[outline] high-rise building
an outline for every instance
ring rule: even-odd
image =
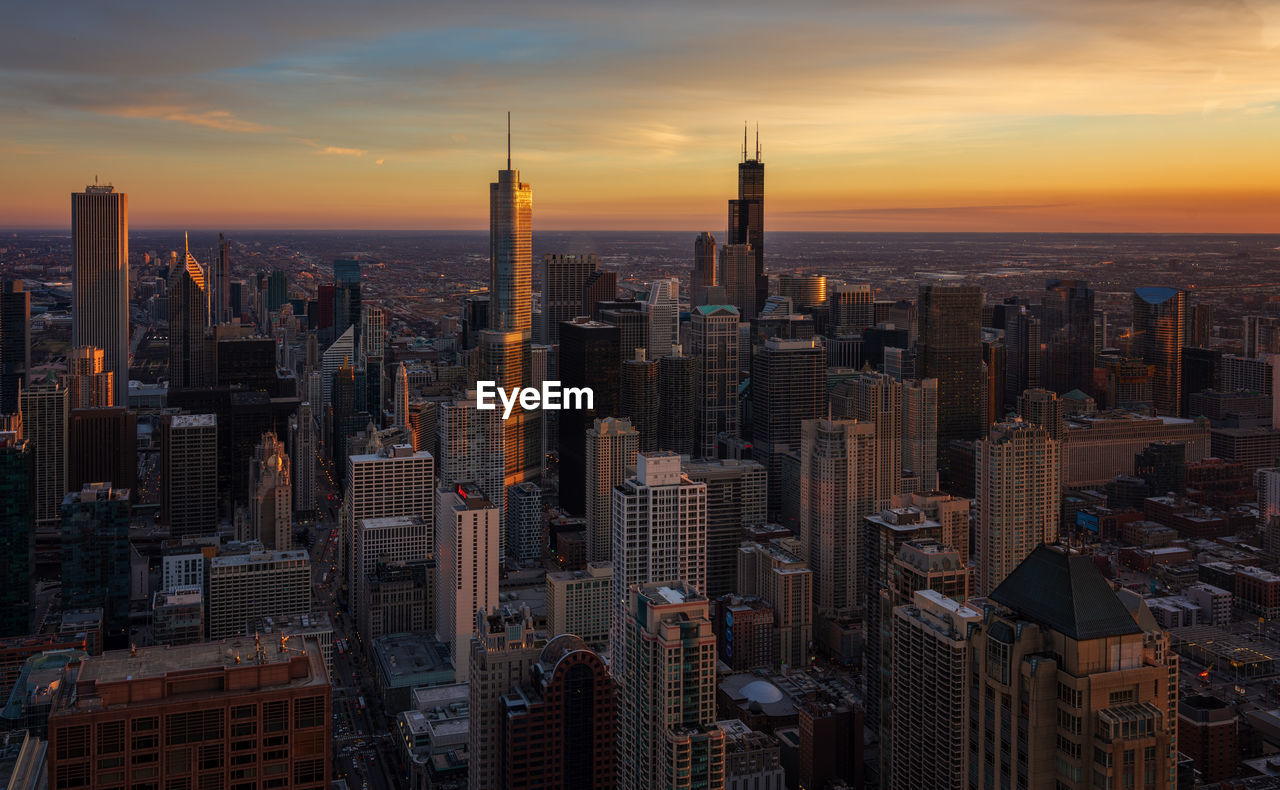
[[[603,660],[580,637],[566,632],[550,640],[533,666],[529,678],[515,686],[507,697],[507,710],[503,728],[506,773],[501,786],[513,790],[561,787],[589,790],[611,790],[615,789],[616,707],[616,686]]]
[[[291,478],[291,461],[284,445],[273,432],[263,435],[250,460],[250,517],[253,533],[248,539],[261,541],[268,550],[285,550],[292,547],[293,488]]]
[[[308,613],[311,609],[311,572],[310,555],[304,550],[270,551],[256,543],[249,545],[249,551],[226,552],[210,559],[208,574],[208,617],[209,639],[214,640],[246,635],[248,629],[262,618]]]
[[[42,383],[30,386],[22,391],[20,398],[24,435],[34,445],[34,465],[35,517],[37,525],[56,525],[61,517],[61,505],[67,492],[66,485],[68,467],[66,453],[69,416],[68,388],[61,384]]]
[[[727,244],[722,247],[719,254],[717,286],[724,291],[724,302],[737,308],[744,321],[757,317],[759,309],[755,304],[756,292],[754,249],[745,244]]]
[[[526,482],[506,488],[506,505],[503,515],[504,544],[506,555],[524,563],[535,562],[541,558],[543,546],[542,535],[542,491],[536,483]]]
[[[903,492],[914,491],[933,491],[938,489],[937,460],[937,379],[908,379],[903,381],[902,392],[903,415],[902,422],[902,446]]]
[[[605,563],[588,563],[584,570],[548,572],[546,577],[547,626],[551,635],[572,634],[581,638],[598,651],[608,646],[612,608],[612,565]]]
[[[1029,556],[988,596],[989,610],[978,627],[969,631],[969,713],[958,725],[967,728],[970,779],[979,787],[1009,784],[1076,788],[1140,786],[1167,787],[1174,785],[1177,748],[1176,702],[1178,690],[1177,655],[1170,648],[1168,635],[1155,622],[1144,602],[1134,595],[1127,604],[1111,588],[1090,557],[1066,553],[1062,548],[1041,546]],[[1034,661],[1035,674],[1023,671]]]
[[[19,409],[19,391],[25,384],[25,378],[30,366],[30,293],[26,291],[22,280],[5,280],[0,285],[0,414],[15,414]]]
[[[795,310],[799,312],[809,312],[824,307],[827,303],[827,279],[824,275],[780,274],[778,278],[778,292],[779,296],[791,298]]]
[[[435,622],[438,640],[451,644],[455,668],[455,678],[460,682],[467,681],[468,664],[463,660],[468,652],[477,610],[490,610],[498,604],[498,581],[502,560],[499,544],[499,536],[503,527],[499,508],[473,483],[461,482],[450,488],[442,488],[438,494],[437,514]]]
[[[353,587],[357,578],[353,568],[349,568],[354,546],[354,525],[363,519],[402,516],[417,516],[433,519],[435,512],[435,458],[427,451],[414,451],[411,445],[399,444],[382,449],[379,453],[348,456],[348,470],[342,510],[340,568],[347,576],[349,587]],[[434,529],[428,529],[427,555],[434,554]]]
[[[697,390],[695,413],[698,435],[696,444],[697,456],[706,458],[715,457],[717,438],[722,434],[732,437],[740,436],[738,392],[739,375],[738,358],[738,335],[739,311],[731,305],[703,305],[693,309],[691,321],[691,340],[692,352],[697,361]],[[707,592],[711,598],[719,597],[713,592]]]
[[[470,790],[490,790],[506,786],[508,753],[504,747],[504,722],[507,708],[505,700],[512,687],[527,681],[548,640],[545,632],[535,629],[532,617],[527,607],[517,611],[496,607],[491,610],[477,611],[474,616],[474,631],[470,641],[469,667],[465,674],[469,679],[469,721],[467,747],[469,755],[467,785]]]
[[[426,561],[431,555],[429,550],[435,543],[433,533],[434,519],[432,515],[402,515],[393,517],[367,518],[355,522],[353,532],[353,575],[355,582],[351,587],[351,609],[357,620],[368,620],[369,590],[380,566],[388,564],[399,565]]]
[[[272,270],[268,276],[266,309],[268,313],[275,313],[288,302],[288,278],[285,272],[278,270]]]
[[[67,436],[67,471],[66,486],[69,491],[78,491],[87,483],[110,481],[114,487],[134,490],[137,483],[137,412],[118,407],[71,409]]]
[[[1041,387],[1042,347],[1042,324],[1029,305],[1008,305],[1005,314],[1005,346],[1006,352],[1004,390],[1004,404],[1012,404],[1024,390]]]
[[[72,349],[67,356],[68,373],[69,405],[71,409],[84,408],[107,408],[114,405],[114,373],[105,370],[103,350],[89,345]]]
[[[1094,293],[1085,280],[1047,280],[1043,301],[1042,338],[1045,344],[1041,380],[1043,386],[1060,394],[1076,389],[1092,393],[1094,358]]]
[[[506,331],[487,330],[480,332],[479,359],[480,379],[494,381],[507,392],[532,385],[532,355],[527,331],[510,330]],[[508,486],[540,477],[543,464],[542,446],[540,433],[542,412],[525,410],[518,402],[510,416],[503,421],[504,465],[505,469],[503,485]]]
[[[1027,390],[1020,394],[1017,400],[1018,416],[1024,421],[1043,426],[1054,441],[1061,441],[1066,431],[1063,412],[1063,402],[1053,390],[1036,388]]]
[[[781,667],[803,667],[809,665],[813,636],[813,573],[800,557],[773,543],[742,543],[737,550],[737,591],[744,595],[756,596],[768,602],[774,611],[774,653]]]
[[[333,320],[334,324],[333,337],[340,338],[349,329],[354,328],[352,334],[353,344],[352,355],[358,346],[362,305],[361,280],[362,259],[335,259],[333,263],[334,273]]]
[[[439,454],[437,468],[440,482],[445,486],[469,480],[479,486],[489,500],[499,506],[505,503],[505,455],[503,443],[506,437],[500,409],[486,410],[477,409],[475,393],[468,391],[463,398],[450,402],[441,402],[437,408],[437,431]]]
[[[0,525],[0,569],[6,582],[0,590],[0,638],[31,634],[31,586],[33,558],[32,541],[34,533],[34,452],[31,440],[19,439],[13,432],[0,432]],[[609,611],[605,602],[604,611]]]
[[[1133,323],[1134,355],[1155,369],[1152,383],[1154,406],[1158,415],[1181,416],[1181,350],[1184,344],[1187,324],[1186,292],[1178,289],[1162,287],[1139,287],[1133,291]]]
[[[559,412],[560,499],[562,507],[573,513],[584,513],[586,504],[584,491],[580,482],[586,479],[585,435],[596,418],[615,415],[618,411],[618,385],[620,377],[619,332],[617,327],[597,321],[580,319],[561,325],[561,341],[559,359],[559,375],[564,388],[585,388],[593,392],[592,408],[565,409]]]
[[[542,298],[542,308],[539,321],[538,342],[547,345],[559,344],[559,324],[584,314],[583,309],[583,290],[589,276],[599,268],[598,256],[594,253],[583,255],[554,255],[547,252],[538,271],[538,277]]]
[[[696,394],[696,358],[684,355],[678,347],[674,353],[658,359],[658,393],[659,415],[657,434],[657,449],[688,455],[695,454],[696,430],[695,414]]]
[[[291,462],[293,489],[293,507],[296,512],[310,513],[317,508],[316,493],[317,489],[316,465],[318,452],[316,426],[310,401],[304,401],[289,422],[289,455]]]
[[[108,482],[85,485],[81,491],[66,493],[61,506],[62,600],[65,610],[99,608],[103,611],[104,641],[109,648],[123,647],[128,637],[130,596],[130,559],[129,528],[131,513],[128,490],[112,488]]]
[[[605,302],[611,302],[618,297],[617,272],[597,269],[589,275],[583,287],[582,300],[582,310],[577,314],[595,317],[601,309],[601,304]]]
[[[638,352],[644,351],[647,359],[657,359],[648,356],[650,317],[647,310],[629,307],[623,308],[602,308],[595,310],[595,319],[619,327],[619,344],[621,357],[625,360],[634,358]],[[633,302],[632,305],[646,306],[647,302]]]
[[[646,304],[649,322],[648,356],[655,359],[672,353],[672,349],[679,343],[679,281],[673,278],[655,280],[651,285]]]
[[[690,301],[691,309],[707,303],[708,290],[719,284],[716,257],[716,241],[714,236],[708,232],[702,232],[694,241],[694,263],[690,278]]]
[[[167,524],[173,537],[216,533],[218,526],[218,428],[216,414],[174,414],[161,422],[161,522]]]
[[[230,273],[230,243],[219,232],[217,256],[211,279],[210,300],[212,323],[215,326],[231,323],[233,317],[240,313],[232,303],[230,291],[231,282]]]
[[[768,511],[771,518],[781,511],[783,495],[782,456],[800,449],[802,425],[804,421],[818,419],[826,411],[823,348],[817,339],[789,340],[771,338],[755,351],[752,359],[751,418],[753,457],[765,467],[768,479],[769,499]]]
[[[318,639],[266,634],[214,643],[148,647],[104,653],[70,665],[54,690],[49,725],[48,784],[70,790],[131,786],[141,770],[156,787],[231,787],[248,775],[276,777],[282,786],[304,790],[327,790],[330,786],[332,690]]]
[[[707,598],[686,582],[674,580],[649,584],[631,584],[626,590],[625,622],[621,630],[623,641],[616,643],[614,654],[627,653],[626,664],[613,670],[619,682],[619,784],[623,790],[718,788],[724,787],[724,734],[715,723],[716,644]]]
[[[607,563],[611,561],[612,543],[611,531],[614,487],[625,480],[628,468],[636,466],[636,456],[639,449],[639,434],[627,419],[607,417],[596,419],[586,433],[584,490],[586,523],[586,549],[588,562]]]
[[[828,292],[830,316],[830,325],[835,328],[835,333],[852,332],[861,332],[864,328],[876,326],[874,293],[869,283],[841,283]]]
[[[876,461],[874,491],[876,509],[888,507],[892,498],[899,494],[901,486],[904,440],[903,383],[886,374],[862,370],[846,382],[850,398],[849,408],[842,415],[864,422],[869,422],[875,425],[875,447]]]
[[[757,315],[768,297],[768,281],[764,271],[764,229],[763,213],[764,191],[764,168],[757,134],[755,157],[749,160],[746,142],[746,131],[744,127],[743,161],[738,165],[738,199],[729,201],[727,245],[750,245],[754,266],[755,298],[751,304],[736,304],[747,319]]]
[[[612,551],[613,575],[613,618],[610,655],[615,676],[621,677],[629,659],[624,643],[628,592],[632,585],[678,579],[684,580],[696,588],[706,585],[706,484],[694,482],[682,473],[680,455],[661,451],[636,455],[636,474],[613,488]]]
[[[660,409],[659,386],[659,361],[647,359],[645,348],[635,348],[635,359],[624,359],[621,365],[621,377],[619,393],[619,416],[629,419],[639,435],[639,451],[650,452],[658,449],[658,432]]]
[[[982,293],[978,286],[958,283],[933,283],[919,287],[919,326],[916,365],[918,378],[937,378],[938,404],[937,436],[939,464],[944,473],[948,462],[947,448],[953,440],[977,439],[981,432],[981,315]]]
[[[409,427],[409,387],[407,369],[402,361],[396,368],[393,396],[392,426],[406,431]]]
[[[129,372],[129,275],[127,194],[114,191],[112,186],[94,185],[71,195],[73,263],[72,347],[92,345],[105,351],[105,369],[112,372],[114,380],[114,403],[127,404]]]
[[[876,487],[878,462],[875,423],[852,420],[810,419],[802,424],[800,448],[800,543],[804,558],[815,574],[815,608],[832,617],[855,610],[865,602],[867,581],[862,575],[862,520],[877,511]]]
[[[691,481],[706,485],[706,586],[709,598],[717,599],[721,596],[739,591],[737,580],[737,550],[742,541],[744,527],[760,525],[766,522],[767,486],[765,468],[755,460],[695,460],[683,465],[683,472]]]
[[[184,262],[172,270],[167,288],[169,323],[169,386],[176,389],[202,387],[212,383],[212,362],[206,353],[210,345],[206,338],[209,294],[205,271],[191,253],[184,234]]]
[[[1038,545],[1056,543],[1059,528],[1061,458],[1059,445],[1042,426],[1020,421],[993,425],[988,437],[975,444],[976,541],[978,557],[977,595],[990,594]]]
[[[892,650],[893,658],[890,742],[893,753],[881,762],[889,768],[886,787],[955,788],[965,787],[966,737],[969,708],[968,633],[981,624],[981,613],[931,589],[914,592],[911,602],[892,609]]]

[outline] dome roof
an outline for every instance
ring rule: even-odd
[[[783,699],[783,694],[775,685],[768,681],[763,679],[753,681],[742,687],[741,692],[747,699],[754,703],[766,704],[778,702]]]
[[[546,667],[554,667],[563,656],[573,651],[582,650],[590,651],[590,648],[584,640],[574,634],[562,634],[550,640],[545,646],[540,655],[540,660]]]

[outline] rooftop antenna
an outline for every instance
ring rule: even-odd
[[[743,161],[746,162],[747,152],[748,121],[744,120],[744,140],[743,144],[742,153]]]
[[[757,121],[756,128],[756,161],[760,161],[761,157],[760,154],[759,131],[759,126]]]
[[[189,250],[189,245],[188,232],[184,230],[184,257],[190,255]]]
[[[507,113],[507,171],[511,170],[511,114],[509,110]]]

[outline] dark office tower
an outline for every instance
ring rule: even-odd
[[[538,279],[542,296],[542,309],[539,319],[538,342],[547,345],[556,345],[559,341],[559,324],[581,315],[590,315],[590,311],[584,311],[584,287],[591,276],[598,268],[598,256],[594,253],[586,255],[554,255],[547,253],[538,270]]]
[[[355,346],[359,347],[359,327],[362,303],[361,298],[361,261],[354,259],[334,259],[334,291],[333,302],[334,338],[340,337],[350,326],[356,326]]]
[[[342,477],[349,451],[351,435],[348,431],[355,414],[355,371],[349,358],[344,358],[343,364],[335,372],[332,379],[330,401],[332,407],[331,430],[328,447],[332,448],[334,464],[338,469],[338,476]]]
[[[219,232],[218,251],[212,279],[212,286],[210,297],[212,324],[216,326],[231,323],[232,318],[238,314],[231,301],[229,247],[229,242]]]
[[[502,735],[506,754],[506,773],[501,787],[517,790],[558,787],[588,790],[612,790],[615,786],[616,686],[603,661],[579,636],[562,633],[546,643],[528,679],[516,679],[516,691],[506,698]]]
[[[334,323],[335,289],[334,284],[320,284],[317,290],[317,316],[316,327],[318,331],[332,330]]]
[[[1187,333],[1183,346],[1192,347],[1204,347],[1208,345],[1213,334],[1214,320],[1213,304],[1201,303],[1188,307]]]
[[[116,192],[112,186],[92,185],[80,193],[72,193],[72,228],[74,259],[73,268],[72,347],[91,345],[105,350],[105,367],[114,374],[114,399],[116,403],[127,403],[129,372],[129,287],[127,194]]]
[[[706,585],[710,597],[716,598],[739,590],[737,575],[738,549],[742,543],[743,528],[766,523],[767,482],[764,467],[758,462],[751,460],[702,460],[683,463],[682,470],[692,482],[706,484]]]
[[[771,338],[756,350],[752,360],[751,397],[753,458],[761,462],[766,470],[768,483],[768,512],[771,519],[781,510],[783,485],[782,464],[783,456],[800,450],[803,421],[821,418],[826,412],[823,346],[816,340],[786,340]]]
[[[130,597],[130,559],[129,528],[131,511],[128,490],[111,487],[110,483],[95,483],[65,495],[61,507],[62,585],[61,593],[64,610],[103,608],[104,645],[109,649],[116,649],[127,644]]]
[[[61,501],[67,490],[65,485],[67,470],[66,447],[69,403],[68,390],[63,384],[42,383],[23,389],[20,398],[24,436],[33,443],[35,458],[35,517],[38,525],[54,525],[59,521]]]
[[[1061,441],[1065,435],[1066,427],[1064,420],[1064,403],[1054,391],[1040,388],[1025,390],[1017,400],[1017,412],[1022,421],[1043,427],[1053,441]]]
[[[984,370],[984,410],[983,429],[1003,418],[1007,410],[1005,404],[1005,391],[1007,360],[1007,348],[1003,339],[993,333],[989,337],[985,331],[982,346]]]
[[[1094,358],[1094,293],[1083,280],[1048,280],[1044,294],[1041,331],[1045,349],[1041,364],[1041,385],[1060,394],[1076,389],[1092,393]]]
[[[594,316],[598,305],[603,302],[610,302],[616,300],[618,291],[616,272],[597,269],[589,275],[583,286],[582,293],[582,310],[578,315]]]
[[[697,433],[695,448],[697,458],[715,458],[717,437],[723,434],[733,437],[740,436],[738,392],[739,374],[738,335],[739,311],[731,305],[703,305],[693,309],[691,324],[691,342],[693,355],[697,361],[697,376],[695,406]],[[718,597],[719,593],[708,591],[712,597]]]
[[[85,484],[108,480],[116,487],[133,491],[136,486],[137,468],[137,412],[116,406],[115,408],[75,408],[70,411],[67,453],[68,462],[67,491],[79,491]]]
[[[1140,287],[1133,291],[1133,332],[1134,340],[1133,355],[1154,366],[1153,391],[1154,406],[1158,415],[1181,416],[1181,354],[1187,327],[1186,302],[1186,291],[1164,287]]]
[[[464,349],[475,349],[479,344],[480,332],[487,330],[489,319],[490,296],[486,293],[467,296],[462,302],[461,335],[460,341]]]
[[[252,337],[231,337],[218,340],[216,344],[216,385],[220,387],[237,387],[242,389],[266,392],[272,397],[283,397],[276,390],[278,384],[275,341],[270,338]]]
[[[1134,476],[1142,478],[1152,496],[1185,495],[1187,487],[1186,444],[1181,442],[1154,442],[1135,455],[1134,464]]]
[[[619,397],[619,416],[629,419],[639,434],[639,452],[652,452],[658,448],[659,398],[659,362],[647,359],[644,347],[637,347],[634,358],[623,361],[621,365],[621,383]]]
[[[161,424],[161,522],[168,525],[173,537],[213,534],[218,528],[218,424],[216,414],[174,414],[166,416]]]
[[[593,409],[565,409],[559,412],[560,502],[562,507],[572,513],[585,513],[585,496],[583,488],[586,471],[586,432],[597,418],[619,415],[618,385],[620,376],[619,344],[619,329],[612,325],[580,318],[574,321],[561,323],[560,330],[559,371],[562,388],[584,387],[594,392]]]
[[[167,290],[169,321],[169,386],[176,389],[197,388],[210,384],[210,362],[206,357],[206,322],[208,295],[204,270],[190,253],[188,248],[185,252],[185,262],[172,271]],[[116,401],[123,406],[128,401]]]
[[[1012,404],[1025,389],[1039,387],[1041,378],[1041,346],[1042,326],[1040,320],[1033,315],[1029,306],[1019,305],[1005,311],[1006,372],[1004,398],[1006,404]]]
[[[778,277],[778,295],[791,298],[795,311],[800,312],[807,312],[824,307],[827,302],[827,278],[822,275],[789,275],[783,274]]]
[[[750,318],[758,314],[768,296],[768,280],[764,273],[763,213],[764,191],[764,168],[757,135],[755,157],[749,160],[744,127],[743,161],[738,165],[738,200],[729,200],[728,245],[749,245],[754,263],[753,270],[755,289],[754,303],[738,305],[744,316]]]
[[[669,451],[684,455],[693,455],[696,447],[695,399],[696,393],[696,359],[678,349],[674,354],[658,359],[658,398],[659,410],[657,450]]]
[[[268,314],[276,312],[288,301],[288,279],[286,274],[279,270],[273,270],[268,277],[267,286],[267,300],[266,305]]]
[[[745,320],[754,319],[759,313],[759,308],[753,302],[756,294],[755,273],[755,259],[752,249],[745,244],[724,245],[720,250],[718,277],[717,285],[723,287],[725,303],[736,306]]]
[[[0,432],[0,526],[0,570],[3,574],[4,584],[0,589],[0,637],[31,634],[30,589],[33,558],[32,539],[34,532],[34,448],[29,440],[17,438],[16,434]]]
[[[637,349],[648,349],[650,318],[646,311],[634,309],[599,309],[596,320],[617,326],[620,332],[619,344],[621,356],[625,359],[632,359]]]
[[[22,280],[9,280],[0,285],[0,414],[15,414],[19,409],[19,392],[24,383],[24,378],[30,366],[30,294],[26,291]]]
[[[870,285],[866,283],[844,283],[836,286],[828,291],[829,319],[832,333],[857,332],[876,323],[874,293]]]
[[[245,294],[247,286],[244,281],[233,281],[229,287],[233,318],[238,317],[242,317],[244,312]]]
[[[1190,396],[1209,389],[1221,389],[1222,351],[1200,348],[1183,348],[1181,352],[1182,398],[1182,413],[1193,417],[1198,415],[1190,414]]]
[[[714,236],[708,232],[703,232],[694,241],[694,263],[690,278],[690,301],[691,309],[707,303],[707,290],[719,284],[716,262],[716,241]]]
[[[920,287],[918,302],[918,332],[916,368],[918,378],[936,378],[938,382],[938,437],[940,470],[945,473],[949,458],[948,448],[951,441],[975,439],[981,434],[981,318],[982,292],[979,286],[959,283],[935,283]]]

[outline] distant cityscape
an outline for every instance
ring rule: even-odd
[[[0,242],[0,769],[9,788],[200,790],[254,788],[586,788],[736,790],[1059,788],[1280,788],[1280,235],[769,233],[764,160],[745,135],[725,228],[695,232],[535,232],[534,189],[509,160],[489,185],[490,232],[130,230],[127,184],[72,186],[68,229],[11,231]],[[483,408],[489,382],[508,390],[579,387],[593,397],[544,410],[518,399]]]

